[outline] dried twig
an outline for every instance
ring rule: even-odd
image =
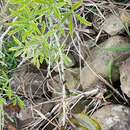
[[[9,26],[5,32],[0,36],[0,46],[2,46],[3,40],[4,38],[10,30],[11,30],[12,26]],[[17,20],[17,17],[16,17],[11,21],[14,22]]]

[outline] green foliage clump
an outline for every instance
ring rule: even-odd
[[[11,14],[12,16],[17,18],[18,19],[14,22],[10,23],[10,24],[13,28],[9,33],[13,38],[15,42],[15,46],[10,48],[11,51],[15,51],[15,57],[20,56],[24,59],[26,60],[30,60],[39,68],[43,61],[50,62],[51,64],[52,65],[59,61],[61,57],[59,53],[62,53],[63,59],[66,63],[65,59],[69,60],[64,52],[64,49],[65,45],[61,42],[61,38],[66,36],[66,30],[64,29],[68,28],[69,29],[68,33],[69,33],[71,37],[73,37],[74,25],[75,22],[74,19],[87,26],[91,26],[91,23],[87,21],[83,16],[82,18],[78,12],[78,9],[82,6],[83,2],[82,0],[78,0],[80,1],[74,3],[70,0],[10,0],[10,4],[13,4],[12,8],[10,8]]]
[[[10,82],[11,78],[10,80],[9,70],[10,70],[16,67],[17,66],[17,62],[13,55],[14,55],[13,53],[9,53],[8,48],[7,46],[1,46],[0,51],[1,49],[0,54],[0,130],[3,130],[4,126],[4,119],[5,113],[3,109],[3,105],[8,105],[8,103],[8,101],[10,105],[10,103],[14,103],[12,104],[14,105],[18,104],[22,109],[25,105],[24,103],[20,98],[20,97],[16,95],[14,91],[13,91],[11,87]]]
[[[18,64],[13,64],[17,61],[12,58],[14,57],[11,57],[11,53],[10,55],[5,49],[3,54],[1,51],[0,59],[1,63],[0,61],[0,75],[1,73],[0,78],[0,105],[3,105],[7,103],[7,100],[11,102],[12,102],[15,106],[17,102],[22,109],[24,106],[24,104],[22,100],[17,96],[16,95],[13,91],[10,85],[10,80],[11,80],[9,75],[9,71],[12,67],[12,69]]]

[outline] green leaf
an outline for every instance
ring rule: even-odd
[[[15,98],[17,97],[13,98],[12,102],[14,106],[17,104],[17,98]]]
[[[26,4],[31,1],[29,0],[10,0],[11,3],[16,4]]]
[[[36,66],[39,70],[40,66],[40,62],[38,58],[36,58]]]
[[[66,5],[66,2],[57,2],[59,3],[55,4],[58,8],[61,8]]]
[[[7,34],[11,36],[15,34],[21,30],[18,28],[16,28],[12,30]]]
[[[69,23],[70,21],[69,26],[70,34],[73,38],[73,18],[71,14],[70,18]]]
[[[53,1],[51,0],[33,0],[33,2],[36,2],[42,4],[53,4]]]
[[[56,7],[54,7],[53,10],[54,10],[54,14],[57,19],[61,19],[61,15],[60,10]]]
[[[72,12],[73,11],[77,9],[82,5],[82,2],[80,0],[78,3],[77,1],[74,5],[73,3],[71,10],[72,8]]]
[[[54,36],[52,35],[54,34],[56,30],[53,29],[49,31],[43,36],[48,37]]]
[[[72,61],[67,55],[63,54],[64,63],[66,66],[70,66],[74,64],[73,63]]]
[[[33,2],[41,3],[45,4],[45,1],[43,0],[33,0]]]
[[[19,47],[17,46],[15,47],[13,47],[9,48],[9,51],[15,51],[19,49]]]
[[[42,64],[44,59],[44,54],[41,54],[40,57],[40,64]]]
[[[17,101],[20,108],[24,108],[25,107],[25,103],[17,96]]]
[[[72,16],[72,13],[70,12],[65,13],[63,15],[63,19],[62,17],[61,23],[63,23],[68,19],[71,14]]]
[[[36,33],[40,34],[40,31],[38,27],[38,23],[37,23],[33,21],[31,24],[31,29],[35,31],[33,32],[37,32]]]
[[[80,126],[87,128],[89,130],[101,130],[101,128],[99,124],[94,120],[90,118],[87,114],[81,114],[83,113],[79,114],[75,114],[74,116],[77,121],[78,122]]]
[[[14,36],[13,35],[13,39],[16,44],[20,46],[24,45]]]
[[[16,57],[20,56],[23,52],[23,49],[20,49],[16,51],[14,55]]]
[[[6,103],[6,99],[2,98],[0,98],[0,105],[2,105]]]
[[[11,100],[12,96],[13,96],[13,92],[10,86],[8,86],[8,90],[6,90],[6,93],[9,99]]]
[[[76,14],[76,17],[80,22],[81,23],[87,26],[92,26],[92,23],[88,21],[83,17],[82,17],[78,14]]]
[[[45,32],[47,27],[45,22],[43,21],[42,29],[41,30],[44,35]]]
[[[114,47],[110,48],[104,48],[103,50],[109,51],[112,52],[121,52],[130,51],[130,47]]]
[[[112,84],[112,76],[113,64],[114,60],[113,59],[109,61],[108,66],[108,74],[109,80]]]

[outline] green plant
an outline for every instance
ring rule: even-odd
[[[118,69],[121,62],[128,58],[129,56],[129,52],[130,48],[129,47],[123,48],[119,47],[121,48],[109,48],[105,49],[106,51],[115,52],[124,52],[124,55],[123,53],[119,55],[119,56],[115,58],[110,60],[108,64],[108,70],[107,68],[108,73],[108,77],[110,82],[112,83],[112,80],[113,70],[118,70],[117,72],[117,74],[119,70]]]
[[[54,65],[60,63],[59,69],[61,76],[61,81],[64,82],[64,64],[68,64],[72,61],[68,57],[65,51],[66,46],[62,40],[64,38],[68,35],[72,38],[74,37],[75,23],[79,22],[87,26],[91,26],[91,23],[84,18],[80,13],[80,9],[83,5],[83,0],[79,0],[78,2],[73,2],[70,0],[9,0],[9,8],[8,12],[10,15],[10,17],[16,19],[9,23],[8,34],[7,40],[4,39],[4,44],[2,44],[0,53],[1,59],[0,65],[2,69],[1,68],[0,87],[1,85],[0,94],[1,97],[0,102],[1,106],[6,104],[6,99],[11,100],[14,104],[18,103],[20,107],[24,107],[24,103],[12,90],[10,86],[10,81],[9,70],[14,69],[17,65],[17,59],[14,57],[22,58],[21,62],[25,60],[29,60],[37,66],[38,69],[45,60],[49,65],[49,67]],[[65,123],[66,112],[65,105],[65,97],[66,99],[65,85],[63,84],[63,122],[63,126]]]
[[[61,51],[63,58],[64,62],[70,61],[68,57],[66,55],[64,51],[65,45],[62,43],[61,38],[66,36],[66,33],[65,28],[68,28],[70,36],[73,37],[74,23],[75,23],[74,19],[76,19],[81,23],[86,25],[87,26],[91,26],[91,23],[87,21],[83,16],[82,18],[78,12],[78,9],[82,6],[83,2],[82,0],[78,1],[79,2],[74,3],[70,0],[25,0],[10,0],[10,4],[16,5],[15,6],[15,10],[14,8],[10,8],[11,14],[13,17],[17,17],[16,21],[9,24],[14,28],[8,33],[13,37],[13,41],[14,41],[16,45],[15,46],[10,48],[11,51],[15,51],[15,57],[20,56],[24,59],[26,60],[30,60],[39,68],[41,63],[45,60],[48,64],[50,62],[51,65],[53,65],[59,61],[60,61],[59,49]]]
[[[21,108],[24,106],[22,101],[20,101],[20,100],[13,91],[10,85],[10,81],[11,79],[9,77],[9,69],[10,65],[9,67],[10,64],[8,64],[12,61],[10,60],[5,62],[5,59],[7,59],[7,57],[5,58],[4,54],[1,58],[0,69],[1,67],[0,71],[1,75],[0,76],[0,98],[1,96],[0,101],[0,105],[3,105],[7,103],[6,99],[7,100],[9,100],[15,104],[18,102],[19,106],[21,106]]]
[[[24,103],[13,91],[10,85],[9,72],[9,67],[10,69],[14,67],[9,65],[11,64],[9,63],[13,63],[10,61],[12,60],[9,55],[5,50],[4,53],[5,51],[5,55],[1,50],[0,62],[1,60],[0,65],[0,75],[1,73],[0,78],[0,130],[3,130],[4,124],[4,112],[3,105],[7,105],[8,100],[9,102],[14,104],[15,106],[17,102],[18,104],[22,109],[24,107]]]

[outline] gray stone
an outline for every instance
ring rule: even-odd
[[[106,18],[104,23],[103,24],[103,30],[110,35],[115,35],[122,31],[124,28],[124,26],[122,22],[119,17],[118,17],[115,15],[111,15],[107,18]]]
[[[94,119],[99,123],[102,129],[103,130],[130,130],[130,108],[120,105],[107,105],[109,106],[105,106],[95,112],[92,117]]]
[[[47,88],[45,84],[45,79],[44,72],[42,70],[38,70],[37,68],[32,65],[23,65],[16,69],[16,71],[12,74],[12,78],[11,85],[15,92],[19,94],[19,93],[25,96],[26,97],[31,98],[31,99],[36,97],[40,98],[45,94],[47,93]]]
[[[102,26],[103,26],[103,30],[108,33],[108,34],[112,36],[120,33],[123,31],[125,31],[125,25],[130,26],[130,16],[129,18],[130,14],[128,11],[124,10],[120,10],[122,9],[118,10],[120,12],[116,15],[113,15],[113,14],[107,17],[104,22]]]
[[[17,119],[19,120],[19,125],[21,126],[19,126],[21,129],[27,126],[29,126],[29,124],[34,124],[36,122],[35,118],[39,116],[41,116],[35,111],[37,111],[42,115],[43,113],[43,116],[47,115],[51,110],[54,106],[54,103],[47,101],[44,100],[44,99],[41,99],[37,100],[35,104],[29,104],[26,108],[22,109],[21,110],[17,115]],[[44,103],[45,102],[47,103]]]
[[[65,70],[64,73],[65,71],[65,76],[64,74],[65,80],[65,85],[67,89],[71,90],[76,89],[79,85],[79,81],[80,83],[79,78],[79,69],[78,68],[74,68],[74,69]],[[48,86],[51,86],[49,88],[51,89],[52,87],[53,95],[57,96],[55,95],[59,95],[62,94],[62,87],[63,87],[61,83],[60,77],[61,76],[57,75],[55,76],[51,79],[48,80]]]
[[[108,51],[104,49],[111,48],[117,48],[115,47],[119,48],[123,47],[125,48],[130,46],[128,39],[120,36],[114,36],[110,38],[103,43],[101,43],[100,48],[96,48],[96,49],[91,51],[92,58],[87,58],[86,61],[94,72],[101,75],[102,76],[106,78],[107,76],[108,78],[108,65],[110,61],[116,58],[121,55],[121,52],[109,51]],[[93,72],[92,74],[92,72],[87,65],[82,69],[81,73],[81,77],[80,78],[81,84],[83,88],[84,89],[88,88],[96,83],[99,79]],[[118,70],[115,69],[112,76],[112,80],[117,81],[115,80],[119,79],[119,74]]]
[[[130,56],[127,60],[122,63],[119,69],[120,71],[120,76],[121,88],[124,93],[129,97],[130,97]]]

